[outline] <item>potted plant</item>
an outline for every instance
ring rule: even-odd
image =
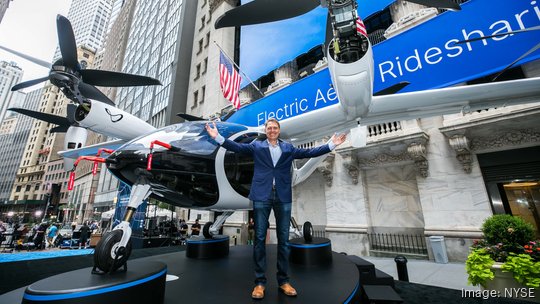
[[[540,241],[534,241],[535,234],[533,226],[520,218],[505,214],[490,216],[483,224],[481,229],[485,239],[474,242],[466,262],[466,269],[469,276],[468,283],[476,286],[480,285],[486,289],[499,291],[500,296],[511,296],[512,288],[532,288],[536,288],[536,297],[528,300],[540,301]]]

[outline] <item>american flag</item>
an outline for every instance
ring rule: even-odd
[[[356,29],[357,33],[362,35],[366,37],[368,37],[366,28],[363,22],[359,16],[356,22]]]
[[[225,98],[232,102],[232,103],[236,109],[240,109],[239,90],[241,77],[231,63],[223,53],[224,52],[220,51],[220,63],[219,67],[220,77],[220,86],[222,91]]]

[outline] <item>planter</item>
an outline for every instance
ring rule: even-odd
[[[482,289],[493,290],[498,290],[500,297],[509,297],[532,302],[540,303],[540,288],[530,288],[526,286],[521,284],[514,279],[511,272],[503,272],[501,268],[502,263],[495,262],[491,268],[495,276],[493,280],[489,280],[486,284],[486,288]],[[529,296],[530,293],[533,296]]]

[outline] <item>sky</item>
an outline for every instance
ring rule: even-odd
[[[10,3],[3,19],[0,23],[0,45],[39,59],[49,62],[51,62],[58,44],[58,40],[56,30],[56,14],[62,14],[66,17],[72,0],[15,0]],[[0,49],[0,60],[16,62],[18,66],[22,68],[24,72],[22,81],[30,80],[46,76],[49,71],[45,68]],[[42,84],[22,90],[28,92],[44,84]]]

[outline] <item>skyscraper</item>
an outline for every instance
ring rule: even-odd
[[[0,136],[0,202],[8,201],[17,172],[19,167],[23,152],[31,130],[32,124],[32,118],[24,115],[16,113],[10,117],[5,119],[2,125],[11,124],[10,130]],[[40,99],[44,90],[40,88],[27,93],[22,93],[25,97],[22,108],[33,110],[37,110]]]
[[[13,97],[13,93],[10,88],[21,81],[23,73],[22,69],[14,62],[10,62],[0,61],[0,122],[3,121],[7,108],[9,107]]]
[[[107,31],[108,24],[112,9],[113,0],[97,0],[93,1],[79,0],[73,0],[69,10],[67,18],[70,20],[78,47],[84,45],[95,53],[102,48]],[[56,59],[60,57],[60,51],[58,47],[53,59]],[[84,60],[81,60],[81,65],[85,65]]]

